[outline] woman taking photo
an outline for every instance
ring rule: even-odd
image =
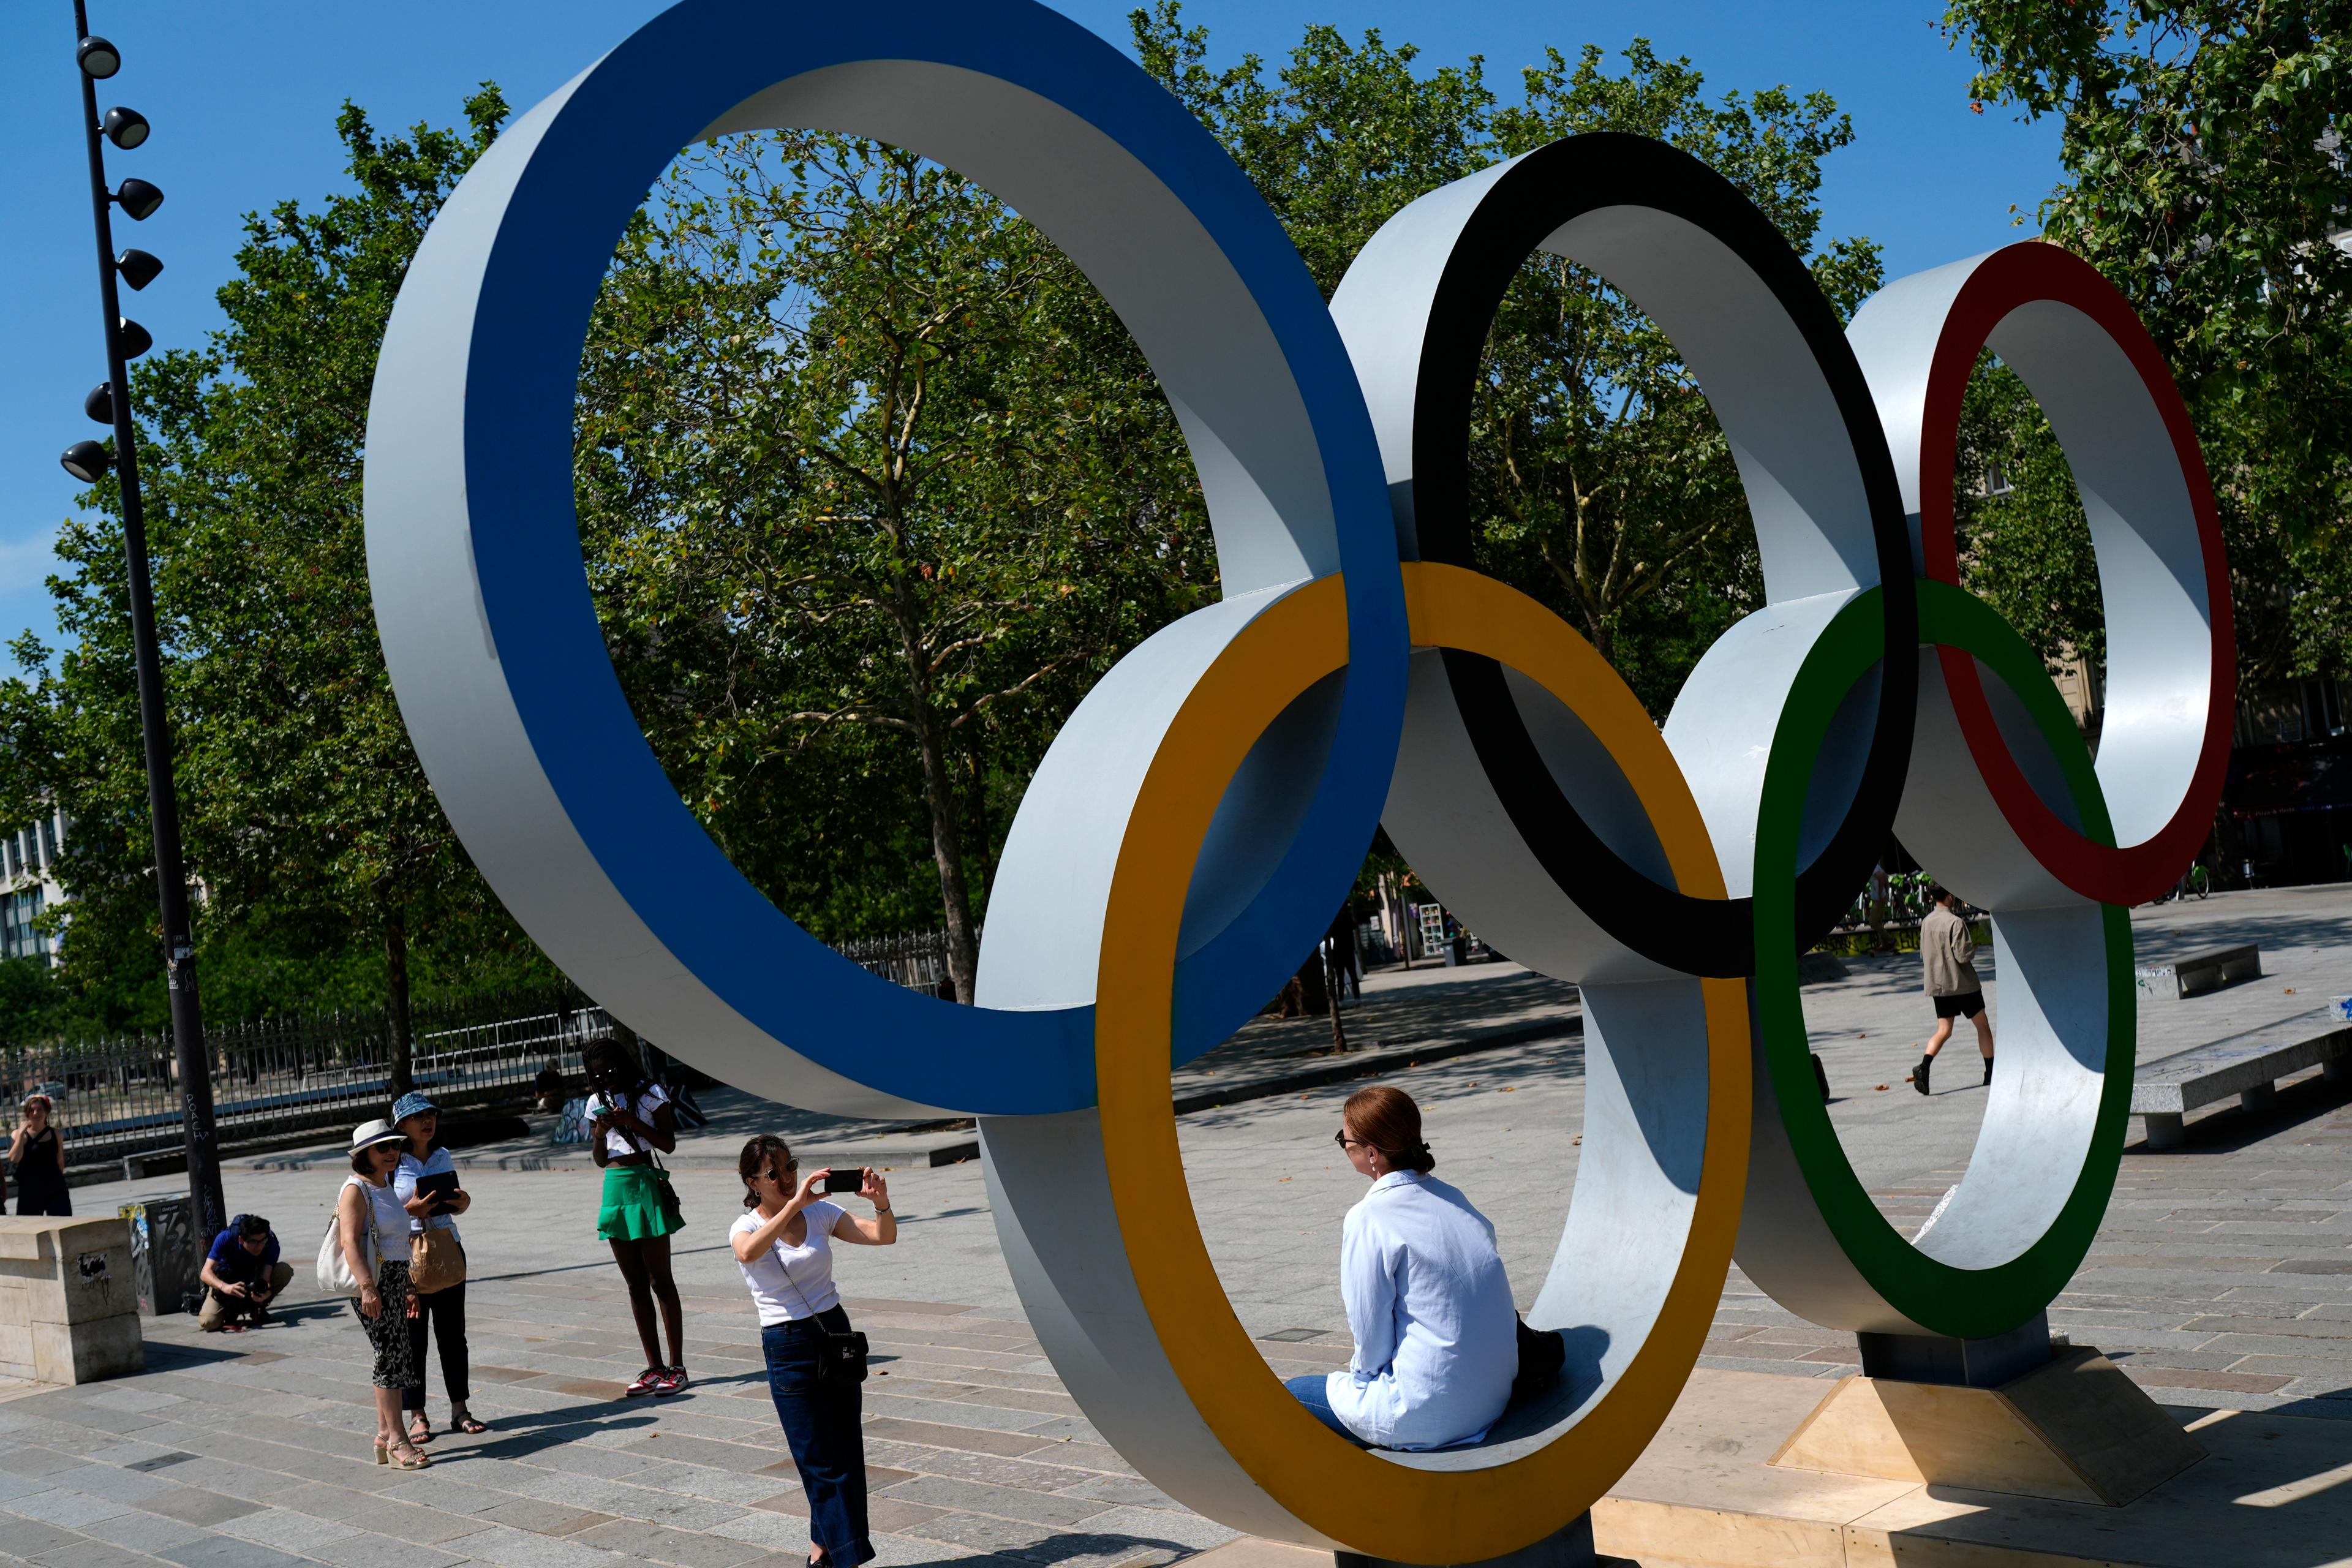
[[[18,1196],[16,1214],[20,1215],[69,1216],[72,1212],[66,1181],[61,1134],[50,1124],[52,1103],[48,1097],[36,1092],[26,1097],[20,1106],[22,1120],[13,1136],[7,1157],[16,1173]]]
[[[1356,1349],[1346,1370],[1286,1381],[1290,1391],[1326,1425],[1372,1447],[1402,1450],[1433,1449],[1482,1438],[1508,1402],[1517,1366],[1517,1317],[1492,1226],[1456,1188],[1428,1174],[1436,1163],[1423,1137],[1418,1107],[1404,1091],[1382,1085],[1358,1090],[1344,1104],[1342,1128],[1335,1136],[1356,1171],[1372,1182],[1370,1191],[1345,1216],[1341,1253],[1341,1291]]]
[[[386,1121],[376,1119],[355,1129],[352,1142],[351,1170],[338,1200],[338,1235],[351,1277],[362,1281],[355,1304],[373,1354],[373,1379],[378,1423],[373,1452],[376,1462],[410,1469],[425,1468],[430,1461],[401,1428],[404,1391],[423,1381],[412,1353],[408,1317],[417,1310],[409,1290],[410,1217],[393,1189],[392,1173],[397,1170],[405,1139]],[[372,1269],[367,1256],[371,1237],[380,1257]]]
[[[874,1205],[873,1218],[858,1218],[820,1195],[831,1173],[821,1169],[802,1181],[786,1142],[771,1134],[747,1142],[739,1161],[748,1210],[730,1227],[730,1243],[757,1310],[772,1397],[808,1502],[812,1542],[810,1564],[856,1568],[876,1555],[869,1539],[858,1377],[827,1344],[853,1331],[833,1280],[832,1242],[885,1246],[896,1243],[898,1228],[883,1177],[872,1169],[862,1170],[857,1195]]]
[[[628,1396],[675,1394],[688,1386],[683,1362],[683,1310],[672,1271],[670,1237],[684,1226],[675,1194],[655,1156],[676,1149],[676,1114],[662,1087],[645,1076],[626,1048],[606,1039],[590,1047],[583,1058],[593,1092],[588,1101],[589,1139],[596,1163],[604,1172],[598,1235],[607,1241],[625,1280],[647,1366],[625,1389]],[[656,1331],[655,1307],[657,1300],[670,1356],[664,1362]]]
[[[449,1152],[436,1143],[437,1109],[423,1093],[412,1091],[394,1103],[392,1121],[405,1141],[394,1177],[394,1191],[407,1215],[406,1228],[414,1238],[429,1229],[442,1233],[463,1252],[454,1217],[470,1209],[470,1194],[453,1186],[457,1172]],[[486,1433],[488,1426],[469,1415],[469,1365],[465,1317],[465,1282],[461,1280],[415,1297],[419,1310],[408,1321],[415,1383],[404,1391],[404,1405],[411,1441],[422,1445],[434,1436],[425,1410],[425,1372],[429,1343],[436,1333],[453,1430],[471,1435]]]

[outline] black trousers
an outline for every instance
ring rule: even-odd
[[[425,1371],[428,1343],[437,1336],[441,1368],[447,1396],[452,1405],[464,1405],[469,1400],[469,1363],[465,1323],[465,1282],[415,1298],[422,1308],[418,1316],[407,1322],[415,1382],[404,1390],[403,1407],[408,1411],[424,1411],[425,1405]]]

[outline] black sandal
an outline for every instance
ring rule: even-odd
[[[429,1417],[421,1412],[414,1414],[409,1424],[408,1441],[419,1445],[431,1441],[436,1435],[430,1426]]]
[[[469,1414],[453,1418],[452,1425],[453,1431],[467,1435],[482,1435],[489,1430],[487,1425]]]

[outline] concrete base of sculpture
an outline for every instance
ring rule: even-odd
[[[128,1224],[120,1217],[0,1217],[0,1376],[69,1385],[142,1371],[143,1350]]]
[[[1589,1512],[1580,1516],[1555,1534],[1518,1552],[1483,1561],[1476,1568],[1594,1568],[1599,1560],[1595,1555],[1592,1518]],[[1345,1552],[1333,1552],[1337,1568],[1463,1568],[1457,1564],[1407,1565],[1385,1559]]]
[[[1244,1537],[1196,1557],[1194,1568],[1410,1568],[1388,1560],[1345,1552],[1331,1552],[1251,1537]],[[1521,1551],[1478,1563],[1475,1568],[1637,1568],[1621,1559],[1595,1554],[1593,1517],[1587,1512],[1549,1538]],[[1412,1568],[1470,1568],[1466,1565],[1409,1565]]]
[[[1843,1378],[1772,1458],[1777,1466],[2117,1507],[2132,1502],[2207,1456],[2203,1447],[2096,1349],[2078,1346],[1994,1388],[1857,1376]]]
[[[1631,1563],[1644,1568],[2210,1568],[2244,1564],[2314,1565],[2341,1561],[2352,1534],[2352,1488],[2341,1484],[2352,1423],[2278,1414],[2158,1408],[2210,1455],[2125,1505],[2073,1502],[1937,1483],[1792,1468],[1767,1461],[1822,1403],[1821,1384],[1806,1377],[1698,1369],[1663,1428],[1636,1463],[1591,1512],[1599,1563]],[[1199,1568],[1328,1568],[1332,1554],[1246,1537],[1202,1555]]]

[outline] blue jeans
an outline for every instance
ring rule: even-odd
[[[1360,1442],[1338,1416],[1328,1397],[1328,1379],[1326,1374],[1311,1374],[1285,1379],[1285,1386],[1306,1408],[1327,1426],[1353,1441]]]
[[[761,1335],[772,1395],[808,1502],[812,1542],[839,1568],[856,1568],[877,1555],[867,1533],[866,1486],[861,1431],[859,1384],[837,1376],[818,1382],[818,1323],[835,1333],[849,1331],[847,1313],[836,1306],[812,1320],[763,1326]]]

